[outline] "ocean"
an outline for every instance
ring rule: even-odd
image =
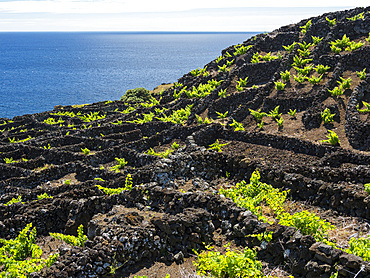
[[[138,87],[143,87],[151,89],[163,83],[172,83],[189,71],[203,66],[221,54],[221,50],[231,45],[241,43],[257,33],[250,32],[244,33],[136,33],[114,32],[23,32],[9,33],[0,33],[0,117],[6,117],[11,118],[19,115],[42,112],[53,109],[55,105],[66,105],[90,103],[101,101],[120,99],[126,90]]]

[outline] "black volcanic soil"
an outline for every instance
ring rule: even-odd
[[[121,101],[95,103],[90,105],[57,107],[52,111],[0,120],[0,203],[4,204],[20,195],[24,204],[0,205],[0,238],[12,239],[30,222],[37,228],[38,242],[46,256],[51,253],[60,252],[59,260],[51,266],[31,275],[33,277],[133,277],[137,274],[163,278],[168,273],[173,277],[196,277],[193,265],[194,255],[193,250],[204,250],[204,244],[216,245],[221,252],[227,242],[234,248],[257,247],[259,259],[263,262],[265,275],[304,277],[328,277],[339,270],[339,277],[370,277],[370,266],[360,258],[316,241],[312,236],[302,234],[294,228],[260,222],[255,215],[216,193],[220,187],[229,187],[242,180],[248,180],[254,170],[259,169],[262,181],[281,189],[290,190],[287,211],[292,213],[306,209],[335,224],[336,229],[330,232],[330,239],[335,239],[339,247],[346,249],[351,236],[366,236],[370,231],[369,196],[363,185],[370,182],[370,114],[360,114],[356,107],[364,101],[370,102],[370,44],[367,40],[370,30],[370,7],[326,14],[312,19],[312,25],[304,35],[300,29],[309,19],[247,40],[242,45],[251,46],[245,54],[234,56],[235,48],[230,47],[221,52],[232,54],[218,63],[214,60],[207,65],[208,76],[183,75],[178,82],[188,89],[213,79],[224,82],[206,97],[189,99],[184,93],[177,101],[173,96],[175,87],[165,86],[162,95],[153,94],[161,103],[150,108],[139,107],[128,114],[120,113],[129,106]],[[276,91],[274,82],[281,81],[279,73],[287,70],[296,75],[291,65],[299,47],[298,43],[290,54],[282,46],[296,42],[312,43],[312,36],[324,37],[318,45],[310,47],[311,65],[321,64],[331,66],[319,84],[313,85],[306,81],[300,86],[292,77],[284,91]],[[159,108],[167,108],[166,115],[189,104],[193,105],[190,116],[184,125],[162,122],[157,119],[143,124],[127,123]],[[80,223],[84,225],[84,230],[89,239],[83,248],[70,246],[49,236],[50,231],[74,235]],[[352,40],[365,42],[365,46],[353,51],[345,51],[335,54],[330,50],[330,41],[343,38],[344,33]],[[268,112],[278,106],[284,122],[280,129],[272,118],[265,116],[263,129],[259,129],[249,109]],[[109,196],[98,189],[97,184],[115,189],[124,185],[127,174],[132,174],[134,186],[132,190]],[[84,114],[99,112],[107,117],[87,123],[76,117],[53,115],[65,111]],[[341,78],[352,78],[351,86],[342,96],[332,97],[327,89],[333,89]],[[245,236],[272,230],[274,239],[264,248],[259,247],[259,242]],[[252,64],[251,59],[255,52],[281,54],[282,59]],[[175,141],[181,146],[166,158],[148,155],[147,150],[163,151],[170,147]],[[342,142],[335,146],[320,142],[327,137],[328,130],[335,131]],[[320,114],[327,107],[335,114],[333,123],[323,124]],[[116,158],[125,158],[128,164],[120,171],[112,171]],[[229,143],[219,152],[207,148],[218,139],[222,143]],[[248,77],[247,86],[240,92],[236,90],[236,80]],[[213,119],[214,123],[198,125],[195,114]],[[243,123],[245,131],[235,131],[230,125],[234,120]],[[228,72],[218,72],[218,66],[234,60]],[[361,81],[355,72],[366,68],[368,73],[365,80]],[[64,123],[51,125],[43,122],[49,118],[62,119]],[[352,21],[346,19],[364,11],[364,19]],[[324,17],[337,18],[337,25],[330,27]],[[34,201],[42,193],[48,194],[54,198]],[[226,120],[217,119],[217,112],[228,112]],[[288,115],[289,109],[298,109],[295,118]],[[83,147],[91,150],[88,155],[82,154]],[[4,158],[12,158],[16,162],[7,164]],[[223,88],[227,96],[223,98],[218,94]],[[112,268],[116,268],[115,275],[110,273]],[[30,140],[18,142],[31,136]]]

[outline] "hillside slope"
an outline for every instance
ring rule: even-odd
[[[34,273],[30,277],[132,277],[136,275],[183,277],[177,264],[183,264],[187,272],[194,272],[192,265],[194,250],[205,251],[205,245],[214,245],[218,251],[225,254],[227,242],[231,249],[255,248],[263,275],[274,275],[278,277],[328,277],[337,273],[339,277],[370,277],[369,249],[347,249],[355,245],[357,238],[366,237],[370,231],[369,193],[365,191],[366,184],[370,184],[370,82],[370,7],[326,14],[283,27],[270,33],[258,35],[240,44],[223,50],[222,55],[204,67],[184,75],[172,86],[155,95],[146,103],[103,102],[95,104],[57,107],[52,111],[0,120],[0,204],[0,222],[0,238],[14,239],[29,222],[37,229],[36,243],[44,250],[43,257],[59,252],[59,257],[53,265]],[[52,237],[48,233],[76,234],[81,223],[88,238],[83,247],[70,246]],[[255,236],[263,232],[266,240]],[[331,135],[331,142],[321,142]]]

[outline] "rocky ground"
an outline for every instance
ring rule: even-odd
[[[44,257],[57,252],[61,255],[52,266],[30,276],[35,277],[133,277],[137,274],[163,278],[168,272],[173,277],[195,277],[194,250],[204,250],[206,244],[213,245],[223,253],[225,243],[230,243],[232,248],[256,247],[266,277],[329,277],[337,272],[340,277],[370,277],[370,265],[360,257],[344,252],[351,237],[367,236],[370,231],[369,195],[363,188],[370,180],[370,113],[360,113],[362,101],[370,102],[370,74],[362,81],[356,72],[370,67],[370,44],[368,40],[370,29],[370,7],[327,14],[284,27],[267,34],[260,34],[238,45],[223,50],[221,58],[206,65],[206,74],[187,74],[160,93],[152,93],[156,101],[144,106],[116,101],[82,105],[57,107],[52,111],[0,120],[0,203],[4,204],[21,195],[22,202],[0,206],[0,238],[13,239],[30,222],[37,228],[37,244],[44,250]],[[282,226],[266,211],[267,223],[219,193],[219,188],[230,188],[242,180],[248,180],[257,168],[263,181],[281,190],[289,190],[285,210],[291,214],[304,210],[312,212],[336,226],[329,234],[329,240],[336,243],[337,248],[331,247],[292,227]],[[302,49],[298,43],[313,43],[312,36],[323,38],[319,43],[308,47],[309,64],[330,66],[318,84],[311,84],[306,78],[301,85],[292,76],[298,74],[292,65]],[[53,232],[75,235],[81,223],[88,238],[84,247],[73,247],[48,235]],[[330,49],[330,42],[343,38],[345,34],[352,41],[365,43],[360,48],[352,51],[344,49],[336,54]],[[270,113],[277,105],[284,121],[280,128],[272,117],[263,117],[262,129],[249,109]],[[158,119],[184,108],[192,104],[190,116],[182,123],[164,122]],[[184,92],[213,80],[221,82],[203,97],[190,97]],[[108,195],[96,187],[119,188],[125,185],[128,174],[132,176],[133,188],[117,194]],[[341,82],[341,78],[351,78],[351,86],[337,97],[328,93]],[[272,240],[262,246],[260,241],[247,235],[273,231]],[[285,70],[291,74],[284,90],[279,91],[274,87]],[[328,136],[328,130],[335,131],[341,142],[337,145],[320,142]],[[175,141],[178,145],[166,158],[148,154],[151,147],[156,153],[169,150]],[[324,124],[321,115],[326,107],[335,114],[333,122]],[[279,59],[250,63],[257,51],[261,56],[274,55]],[[124,158],[129,163],[120,169],[112,169],[117,163],[116,158]],[[223,145],[221,153],[208,148],[217,140]],[[210,123],[198,124],[197,116],[214,120]],[[247,78],[248,83],[237,90],[238,80]],[[243,124],[244,130],[235,131],[234,121]],[[155,116],[143,123],[137,120],[151,114]],[[354,21],[346,19],[362,13],[364,17]],[[283,47],[298,42],[290,53]],[[45,193],[53,197],[37,200],[37,196]],[[325,18],[337,20],[333,27]],[[312,22],[305,32],[301,32],[308,21]],[[295,116],[288,115],[289,109],[297,111]],[[312,69],[308,76],[320,76]],[[223,120],[217,113],[227,113]],[[237,52],[243,46],[247,51]],[[225,64],[226,71],[219,70]],[[82,149],[89,149],[85,155]]]

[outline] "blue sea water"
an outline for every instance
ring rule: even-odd
[[[64,105],[79,104],[118,99],[129,89],[140,87],[151,89],[162,83],[172,83],[191,70],[203,66],[221,54],[221,50],[231,45],[241,43],[257,33],[113,33],[101,32],[69,33],[59,32],[21,33],[5,33],[0,33],[0,117],[8,117],[51,110],[56,105]]]

